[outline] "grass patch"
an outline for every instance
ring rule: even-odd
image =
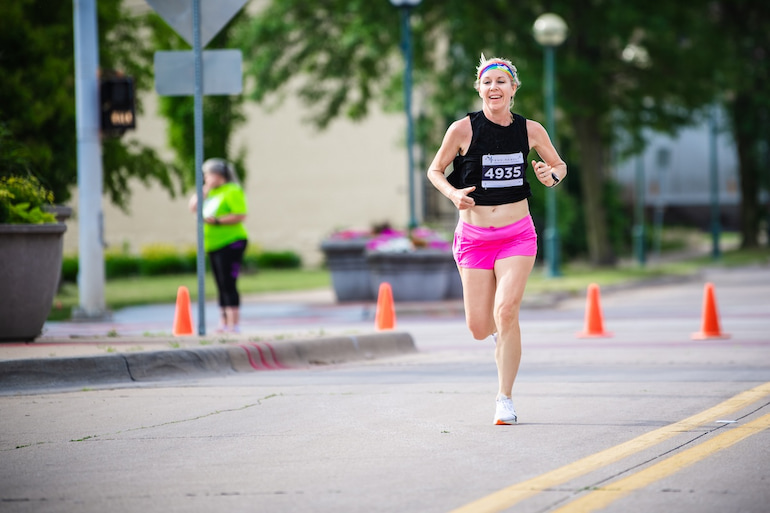
[[[727,267],[737,267],[757,265],[766,265],[770,264],[770,248],[756,248],[752,249],[739,249],[721,252],[719,259],[715,261],[709,256],[700,257],[694,261],[702,266],[717,265]]]
[[[649,264],[643,267],[634,264],[622,265],[615,268],[593,268],[585,264],[572,262],[562,266],[563,277],[547,278],[541,265],[535,268],[527,284],[527,293],[547,293],[560,292],[572,295],[583,293],[589,284],[597,283],[602,287],[674,276],[692,276],[705,267],[733,267],[755,265],[770,265],[770,248],[761,248],[750,250],[724,250],[717,261],[708,254],[694,258],[663,264]],[[130,306],[175,302],[178,287],[183,285],[189,288],[192,301],[197,300],[197,277],[194,273],[175,275],[107,279],[105,287],[105,297],[108,308],[114,310]],[[331,276],[327,269],[266,269],[252,274],[244,274],[239,279],[239,290],[244,294],[320,289],[331,287]],[[49,320],[63,320],[71,318],[71,312],[79,303],[76,284],[65,283],[55,298]],[[207,300],[216,298],[216,288],[212,277],[207,273],[205,284]]]
[[[589,284],[594,283],[605,286],[646,281],[667,277],[682,277],[693,276],[706,267],[740,267],[756,265],[770,265],[770,248],[758,248],[749,250],[737,249],[722,251],[719,259],[714,260],[710,254],[663,264],[651,264],[641,267],[636,263],[619,266],[615,268],[593,268],[585,264],[569,263],[562,267],[563,276],[555,278],[546,277],[542,267],[536,267],[527,283],[527,293],[539,293],[562,292],[570,294],[583,293]]]
[[[197,300],[198,283],[196,273],[187,274],[108,279],[105,284],[105,301],[109,309],[114,310],[130,306],[149,304],[174,303],[179,286],[185,286],[189,289],[192,301]],[[241,294],[246,294],[327,288],[331,286],[330,273],[326,270],[288,269],[271,269],[239,276],[238,285]],[[54,305],[48,320],[63,320],[71,318],[72,309],[78,306],[79,302],[77,285],[65,282],[54,299]],[[205,281],[206,299],[216,299],[216,287],[212,276],[208,272]]]
[[[534,269],[527,283],[527,293],[548,293],[561,292],[569,294],[583,293],[589,284],[596,283],[602,286],[607,286],[652,280],[668,276],[678,276],[683,277],[695,275],[702,266],[696,261],[684,261],[658,266],[649,266],[641,267],[637,265],[627,266],[620,266],[616,268],[592,268],[584,264],[568,264],[562,267],[562,276],[553,278],[546,276],[542,267],[538,267]]]

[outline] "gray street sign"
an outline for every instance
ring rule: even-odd
[[[228,49],[224,50],[208,50],[202,52],[203,78],[202,91],[204,95],[234,95],[242,93],[242,55],[240,50]],[[164,96],[190,96],[194,95],[195,80],[194,57],[193,51],[158,51],[154,53],[155,87],[158,94]]]
[[[205,47],[239,10],[246,4],[249,0],[200,0],[200,30],[201,48]],[[148,4],[186,41],[193,47],[193,0],[147,0]]]

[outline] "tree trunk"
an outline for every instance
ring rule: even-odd
[[[590,117],[575,117],[573,122],[580,150],[580,170],[579,177],[581,185],[588,251],[591,264],[595,266],[613,266],[616,262],[616,257],[609,238],[607,215],[603,202],[603,194],[605,181],[606,151],[600,134],[597,128],[599,124],[597,120]]]
[[[733,62],[727,62],[728,78],[731,82],[728,88],[732,92],[727,103],[738,155],[741,198],[740,215],[741,248],[746,249],[759,247],[759,232],[762,213],[759,197],[761,184],[760,173],[765,172],[766,167],[761,148],[770,138],[768,131],[768,98],[765,90],[770,76],[767,51],[770,40],[768,36],[767,21],[770,10],[768,2],[739,2],[724,0],[716,3],[721,16],[719,20],[726,41],[730,41]]]
[[[761,132],[759,123],[756,103],[748,93],[738,93],[729,107],[738,156],[741,198],[740,207],[740,219],[741,249],[754,248],[759,246],[758,236],[761,214],[759,200],[759,170],[762,169],[758,151],[758,137]]]

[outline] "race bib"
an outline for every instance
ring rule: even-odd
[[[481,184],[483,188],[498,188],[522,186],[524,182],[523,178],[525,167],[524,157],[522,152],[498,155],[484,155],[482,158],[482,180]]]

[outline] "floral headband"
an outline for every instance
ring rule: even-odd
[[[488,71],[492,69],[497,69],[501,70],[505,72],[510,76],[512,80],[515,80],[515,73],[505,64],[501,62],[492,62],[485,67],[479,70],[478,74],[477,79],[480,79],[483,74]]]

